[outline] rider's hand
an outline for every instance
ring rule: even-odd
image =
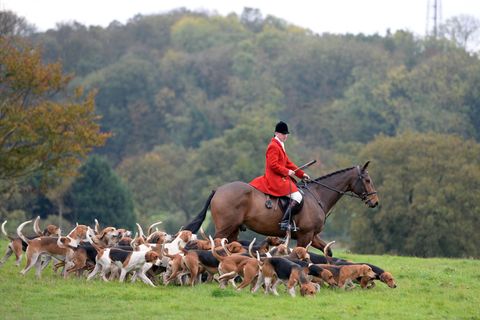
[[[310,176],[307,174],[305,172],[302,179],[305,181],[307,181],[311,180]]]
[[[295,171],[289,169],[288,174],[289,176],[294,177],[295,175]]]

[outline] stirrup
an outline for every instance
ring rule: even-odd
[[[265,207],[268,209],[272,209],[273,207],[273,203],[271,199],[270,198],[266,198],[268,199],[265,201]]]
[[[286,222],[287,221],[282,221],[278,224],[280,225],[280,230],[285,231],[291,230],[292,226],[291,225],[288,221]]]
[[[300,228],[298,228],[294,220],[292,220],[293,227],[292,225],[291,230],[291,231],[295,232],[300,230]]]

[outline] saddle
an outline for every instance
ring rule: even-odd
[[[270,195],[266,195],[267,199],[265,203],[266,208],[268,209],[272,209],[273,207],[273,203],[272,199],[277,201],[277,204],[279,204],[283,214],[284,213],[285,213],[290,203],[291,199],[287,196],[278,197],[274,197]],[[292,216],[296,214],[302,209],[304,202],[304,198],[302,198],[302,200],[299,204],[294,206],[291,211]]]

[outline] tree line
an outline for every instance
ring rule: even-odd
[[[281,119],[288,123],[293,132],[286,148],[297,164],[316,158],[321,164],[310,169],[311,176],[317,176],[372,159],[370,171],[382,203],[376,210],[365,210],[360,203],[343,199],[329,217],[325,230],[327,236],[343,241],[358,252],[409,254],[423,256],[479,256],[478,249],[468,242],[477,238],[473,231],[480,225],[476,213],[480,204],[476,192],[480,179],[478,142],[480,137],[480,62],[476,53],[467,51],[452,20],[443,27],[451,37],[421,38],[407,31],[388,32],[384,35],[317,34],[272,16],[263,17],[259,10],[246,8],[241,15],[220,16],[181,9],[160,15],[136,16],[124,25],[113,21],[106,29],[77,23],[63,24],[45,32],[34,32],[23,19],[20,28],[3,31],[2,53],[12,40],[27,42],[36,50],[36,66],[52,68],[50,74],[73,74],[52,87],[52,104],[60,104],[50,117],[39,117],[47,123],[27,124],[34,133],[60,141],[69,146],[76,145],[59,133],[81,141],[76,144],[78,156],[70,157],[68,169],[83,163],[78,175],[67,179],[60,163],[31,172],[33,162],[24,164],[25,179],[3,179],[2,215],[19,220],[38,213],[45,217],[62,215],[65,223],[90,223],[94,216],[105,223],[131,226],[137,221],[147,224],[161,219],[172,233],[183,225],[201,208],[210,190],[232,180],[249,181],[263,172],[265,146],[272,135],[274,123]],[[36,99],[24,99],[20,105],[4,94],[18,90],[3,67],[1,96],[5,115],[19,105],[20,110],[34,109]],[[2,168],[20,169],[19,157],[11,158],[7,148],[14,141],[0,148]],[[76,93],[75,99],[86,99],[78,110],[56,91]],[[49,148],[27,149],[23,153],[44,164],[41,152]],[[95,156],[86,162],[82,160],[93,147]],[[54,121],[59,120],[70,129],[63,132]],[[7,124],[15,126],[19,118],[10,117]],[[71,118],[61,118],[66,109],[73,114]],[[2,126],[2,138],[8,134],[8,126]],[[70,128],[74,123],[79,124],[77,131]],[[59,154],[72,154],[60,148]],[[90,117],[79,121],[79,114]]]

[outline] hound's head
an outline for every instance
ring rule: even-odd
[[[234,241],[226,245],[227,248],[229,252],[234,253],[240,253],[245,252],[245,250],[241,244],[242,243],[236,242],[238,241]]]
[[[334,287],[337,286],[337,283],[334,278],[332,272],[326,269],[323,269],[320,274],[322,279],[323,280],[327,283],[328,283],[330,287]]]
[[[376,277],[376,273],[373,271],[371,267],[365,264],[364,264],[360,266],[361,274],[361,275],[366,276],[373,279]]]
[[[186,244],[188,242],[192,240],[197,240],[197,236],[190,231],[188,230],[183,230],[178,233],[176,238],[177,238],[182,241]]]
[[[76,239],[72,239],[69,235],[65,236],[61,236],[61,231],[62,230],[58,229],[57,234],[58,235],[57,242],[57,246],[64,249],[74,247],[78,247],[78,242]]]
[[[130,237],[132,236],[132,232],[126,229],[120,228],[121,229],[117,229],[118,235],[119,238],[126,237]]]
[[[136,236],[130,243],[131,246],[136,249],[140,246],[144,244],[147,244],[146,240],[142,236],[138,236],[136,233]],[[147,246],[149,246],[148,244]]]
[[[190,250],[211,250],[211,242],[208,240],[191,240],[186,244],[185,249]]]
[[[271,246],[277,246],[285,242],[279,237],[269,236],[266,239],[267,243]]]
[[[67,236],[78,241],[86,239],[86,235],[88,228],[86,225],[77,225]]]
[[[44,235],[42,236],[47,236],[56,235],[58,233],[58,229],[60,229],[56,226],[51,224],[47,226],[42,233]]]
[[[285,244],[281,244],[269,251],[274,252],[274,254],[272,253],[273,255],[278,256],[288,255],[289,253],[289,249],[287,245]]]
[[[120,230],[115,228],[115,227],[110,226],[101,230],[98,235],[98,239],[102,241],[108,245],[106,246],[111,246],[117,244],[120,240],[122,236],[123,232]]]
[[[172,236],[169,234],[165,232],[161,231],[155,231],[147,237],[146,241],[150,243],[162,244],[165,243],[169,242],[172,240]]]
[[[161,264],[161,260],[159,255],[157,252],[150,250],[152,251],[148,251],[145,255],[145,261],[153,264],[157,266],[158,266]]]
[[[302,247],[294,247],[296,248],[292,249],[292,253],[297,259],[309,262],[310,260],[310,256],[306,248]]]
[[[320,285],[312,282],[308,282],[301,285],[300,290],[301,296],[313,297],[320,289]]]
[[[390,272],[383,272],[380,276],[380,280],[385,283],[391,288],[396,288],[397,286],[394,278]]]

